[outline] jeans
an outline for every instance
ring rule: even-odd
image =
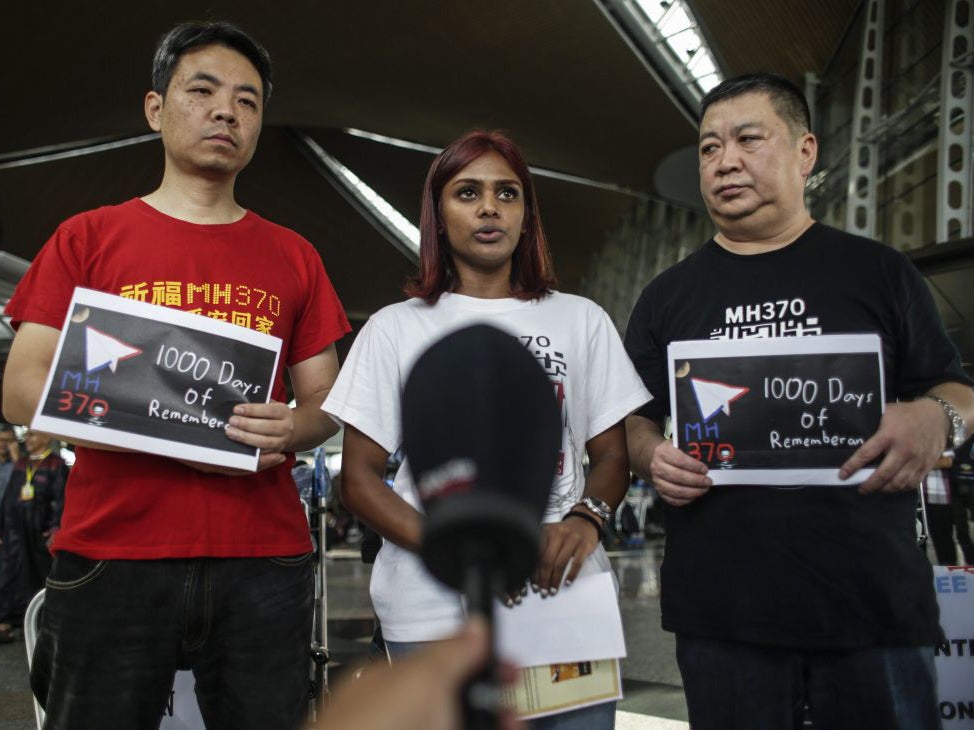
[[[31,687],[46,712],[45,729],[124,728],[131,730],[158,728],[177,669],[193,669],[197,699],[207,730],[294,729],[302,725],[309,697],[310,655],[314,592],[313,563],[311,554],[284,558],[128,560],[97,561],[61,551],[56,557],[49,579],[31,671]]]
[[[615,723],[616,702],[612,701],[576,710],[527,721],[527,727],[531,730],[613,730]],[[392,642],[385,640],[386,650],[391,662],[392,662],[435,642]]]
[[[845,651],[804,651],[677,635],[677,658],[684,683],[690,722],[694,730],[796,730],[801,729],[806,703],[816,730],[861,730],[868,727],[889,730],[937,730],[941,729],[936,692],[936,679],[932,647],[875,648]]]
[[[615,726],[616,701],[612,701],[572,711],[531,720],[527,723],[529,730],[613,730]]]

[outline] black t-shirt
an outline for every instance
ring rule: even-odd
[[[678,633],[808,649],[933,644],[941,638],[931,568],[916,544],[914,491],[863,496],[853,487],[774,488],[758,486],[722,486],[683,508],[667,508],[667,539],[661,579],[662,627]],[[654,399],[637,413],[660,423],[669,414],[666,345],[677,340],[738,338],[876,332],[882,339],[887,402],[919,395],[942,381],[968,382],[955,347],[946,335],[932,297],[918,272],[904,255],[887,246],[816,223],[786,248],[747,257],[728,252],[712,241],[653,280],[638,299],[627,328],[626,347]]]

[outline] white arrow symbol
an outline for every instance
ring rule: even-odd
[[[730,415],[730,403],[738,399],[748,392],[750,388],[728,385],[723,383],[695,378],[690,378],[701,414],[704,421],[711,419],[717,412],[722,410],[725,414]]]
[[[142,350],[129,345],[88,325],[86,329],[86,369],[89,374],[103,368],[107,365],[111,371],[115,372],[119,361],[141,354]]]

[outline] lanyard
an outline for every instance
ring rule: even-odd
[[[25,466],[26,478],[26,485],[32,485],[32,479],[37,470],[46,458],[51,454],[51,450],[47,449],[42,453],[38,459],[28,458],[28,462]],[[30,461],[36,461],[36,464],[32,470]]]

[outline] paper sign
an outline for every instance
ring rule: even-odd
[[[494,611],[497,654],[521,667],[575,661],[581,659],[593,660],[626,657],[626,651],[621,618],[612,577],[608,571],[579,577],[571,586],[563,587],[556,595],[544,598],[530,590],[521,605],[509,608],[496,601]]]
[[[668,350],[669,381],[673,421],[674,445],[707,465],[714,484],[819,485],[853,485],[865,481],[875,468],[863,468],[847,481],[838,480],[838,468],[877,430],[884,408],[884,380],[880,338],[876,335],[828,335],[824,336],[729,340],[685,341],[671,343]]]
[[[938,689],[938,706],[943,728],[974,728],[974,566],[958,567],[934,566],[934,583],[940,610],[940,622],[945,635],[944,643],[936,647],[935,655]]]
[[[75,288],[45,388],[31,427],[70,439],[87,441],[238,469],[256,470],[258,450],[228,439],[223,431],[235,405],[241,402],[268,402],[282,342],[279,338],[225,322],[161,306],[157,306],[82,288]]]

